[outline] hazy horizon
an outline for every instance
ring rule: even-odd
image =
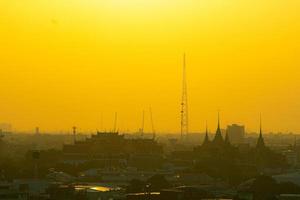
[[[207,121],[212,132],[216,130],[217,110],[221,110],[221,127],[234,123],[243,124],[249,130],[258,132],[259,126],[259,116],[261,112],[265,132],[300,132],[300,78],[299,42],[300,26],[300,1],[269,0],[221,1],[176,0],[172,1],[162,0],[115,0],[91,1],[77,0],[28,1],[4,0],[0,3],[0,31],[1,54],[0,61],[1,77],[0,92],[1,90],[0,122],[10,122],[16,130],[33,130],[37,125],[43,130],[68,130],[75,125],[84,130],[101,129],[113,129],[115,111],[118,112],[118,129],[136,131],[141,125],[143,109],[145,112],[145,131],[151,131],[149,112],[149,105],[152,109],[156,132],[180,132],[180,110],[182,75],[182,55],[185,51],[187,58],[187,78],[190,132],[203,132]],[[103,119],[101,126],[101,115]]]

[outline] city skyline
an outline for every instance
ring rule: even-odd
[[[87,200],[200,200],[210,199],[247,200],[296,199],[300,198],[300,44],[300,1],[294,0],[92,0],[0,0],[0,184],[0,199],[33,199],[56,200],[74,199]]]
[[[222,135],[226,136],[225,135],[226,131],[232,127],[243,127],[244,131],[244,134],[259,134],[263,130],[265,134],[299,134],[296,132],[282,132],[280,131],[274,132],[264,128],[262,128],[262,122],[260,118],[257,130],[246,129],[247,125],[240,123],[221,124],[219,114],[216,122],[209,127],[207,121],[205,123],[205,129],[201,129],[190,131],[182,135],[181,130],[175,131],[165,131],[165,132],[154,129],[154,125],[152,121],[152,117],[150,113],[150,122],[149,120],[150,125],[145,124],[145,111],[143,111],[142,126],[135,129],[119,129],[116,119],[117,113],[115,113],[114,118],[113,127],[103,127],[103,124],[95,128],[91,127],[87,128],[78,127],[74,126],[68,129],[57,129],[55,130],[43,129],[40,131],[41,127],[37,126],[29,129],[15,129],[12,124],[8,123],[0,123],[0,130],[3,132],[9,132],[7,133],[13,132],[35,134],[55,134],[59,133],[70,134],[74,134],[74,129],[79,130],[79,134],[86,134],[88,135],[94,132],[113,133],[117,132],[121,134],[141,134],[142,138],[146,133],[148,138],[150,133],[152,135],[161,134],[176,134],[182,139],[183,139],[190,134],[207,134],[211,135],[214,134],[215,128],[216,130],[219,126],[222,131]],[[145,126],[147,128],[145,131]]]

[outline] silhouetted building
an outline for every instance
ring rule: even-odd
[[[262,151],[266,149],[265,143],[264,140],[262,133],[262,129],[260,124],[260,131],[256,146],[256,147],[257,150],[261,150]]]
[[[224,141],[220,127],[219,121],[218,120],[218,125],[216,133],[214,138],[212,142],[214,145],[219,145],[224,144]]]
[[[245,128],[244,126],[240,126],[236,124],[232,124],[232,125],[227,126],[227,128],[226,132],[228,135],[230,143],[236,145],[236,144],[240,144],[244,143],[245,132]]]
[[[8,123],[0,123],[0,129],[4,132],[11,132],[12,130],[12,125]]]
[[[81,163],[93,160],[99,161],[103,163],[107,166],[114,165],[118,165],[121,163],[127,163],[132,161],[137,162],[142,159],[147,164],[149,160],[155,161],[155,160],[160,158],[163,152],[162,146],[158,144],[155,140],[151,139],[144,139],[140,138],[134,139],[128,139],[124,137],[125,136],[114,132],[107,133],[105,132],[99,132],[95,135],[92,135],[91,138],[88,138],[84,141],[75,141],[75,144],[64,145],[63,148],[64,158],[65,162],[74,163]]]
[[[233,148],[230,143],[229,136],[227,132],[226,131],[225,138],[225,139],[223,138],[222,133],[220,126],[220,121],[218,117],[218,123],[216,132],[214,137],[212,141],[209,140],[209,138],[207,128],[206,129],[204,140],[201,146],[194,148],[194,151],[200,153],[207,153],[211,154],[212,153],[223,154],[223,153],[228,151],[228,150]]]
[[[265,143],[262,131],[261,123],[260,122],[260,127],[259,136],[257,140],[257,143],[255,148],[253,154],[255,158],[255,163],[259,171],[263,173],[268,173],[268,169],[272,168],[274,169],[278,168],[276,169],[284,168],[288,166],[288,163],[286,158],[283,154],[279,153],[273,151],[265,145]]]
[[[202,146],[209,146],[211,142],[210,141],[209,139],[207,127],[206,126],[206,131],[204,140],[202,144]]]

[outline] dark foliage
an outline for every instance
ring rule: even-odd
[[[276,199],[276,195],[281,194],[299,194],[300,192],[300,187],[290,182],[281,183],[277,183],[272,177],[264,175],[260,175],[262,176],[257,177],[250,188],[254,195],[254,200],[255,200]]]

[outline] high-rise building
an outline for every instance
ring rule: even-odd
[[[244,143],[245,132],[245,128],[244,126],[236,125],[238,124],[227,125],[227,131],[226,129],[230,142],[230,143],[235,144],[240,144]]]

